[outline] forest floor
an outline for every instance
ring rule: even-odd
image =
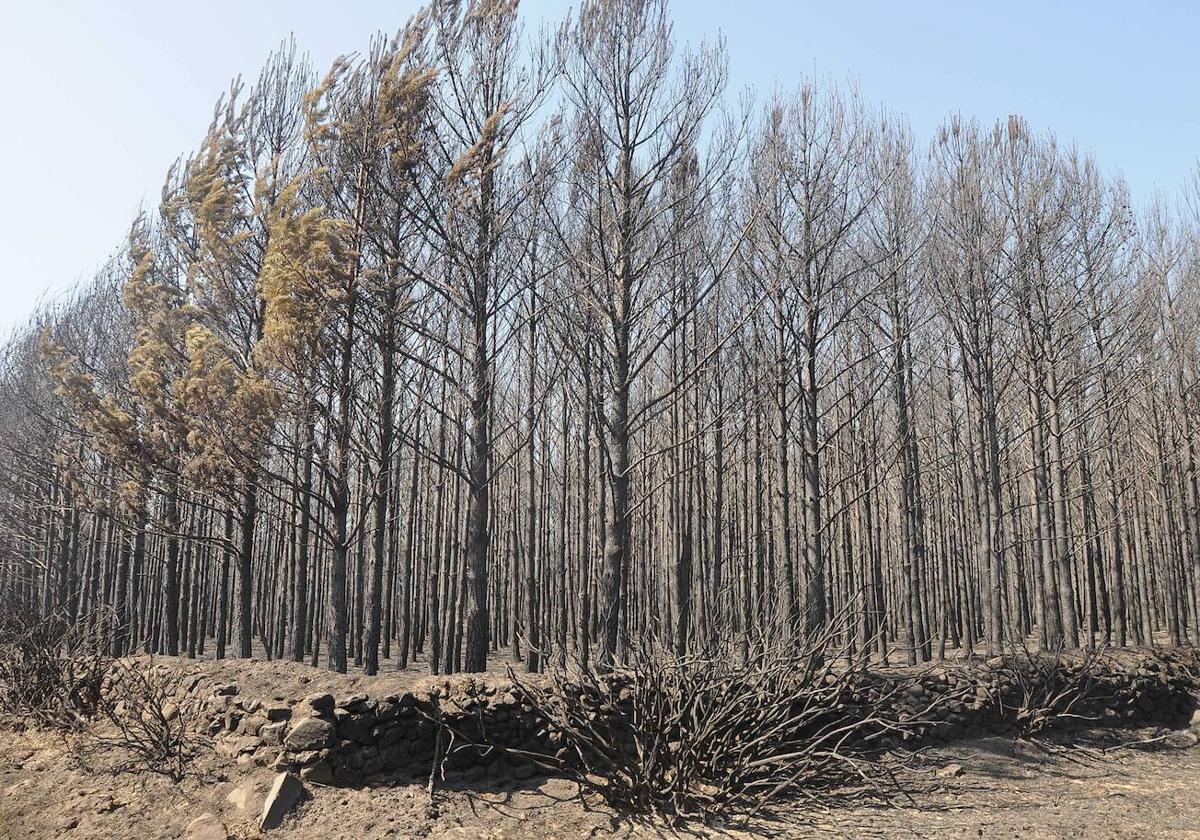
[[[1108,730],[1068,749],[992,737],[962,742],[927,752],[903,778],[907,796],[886,802],[781,803],[775,815],[749,823],[677,828],[619,817],[601,803],[583,800],[574,785],[562,779],[535,779],[500,790],[438,789],[432,805],[423,784],[385,783],[350,790],[308,784],[309,797],[292,812],[281,827],[260,836],[271,839],[459,838],[463,840],[698,837],[739,839],[752,837],[939,838],[1200,838],[1200,754],[1195,731]],[[263,791],[274,775],[269,769],[245,766],[207,750],[198,761],[195,774],[180,783],[152,774],[114,776],[104,771],[108,756],[95,754],[84,767],[71,743],[45,731],[0,732],[0,838],[18,840],[61,838],[182,838],[194,818],[213,813],[237,840],[260,837],[255,827]],[[238,682],[242,696],[297,695],[325,689],[343,695],[352,689],[378,694],[417,687],[428,678],[400,675],[375,678],[336,675],[292,663],[228,661],[221,664],[196,663],[202,670],[217,669],[225,681]],[[248,805],[239,808],[237,792],[245,792]],[[1119,747],[1156,738],[1152,745]]]

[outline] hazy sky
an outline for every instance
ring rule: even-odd
[[[197,145],[209,121],[213,102],[236,74],[252,79],[266,54],[291,32],[322,71],[336,55],[361,49],[375,31],[393,32],[417,7],[417,0],[202,0],[0,0],[0,76],[5,82],[0,144],[0,331],[25,318],[41,295],[58,292],[96,269],[122,238],[138,205],[155,203],[165,170],[175,157]],[[732,87],[792,87],[802,74],[856,80],[866,100],[907,114],[922,145],[948,113],[959,112],[989,122],[1015,112],[1094,153],[1105,169],[1124,173],[1139,204],[1160,188],[1173,197],[1200,156],[1200,4],[1106,0],[1083,2],[875,0],[674,0],[674,18],[682,41],[723,32],[730,54]],[[523,0],[527,21],[557,20],[573,5],[569,0]]]

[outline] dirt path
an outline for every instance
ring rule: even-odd
[[[964,743],[930,756],[929,769],[961,765],[962,775],[933,781],[930,787],[915,795],[915,802],[885,808],[857,806],[827,811],[813,829],[797,829],[795,836],[980,838],[1200,838],[1200,751],[1188,733],[1176,733],[1152,751],[1127,749],[1105,755],[1089,751],[1055,756],[1038,747],[997,738]],[[1145,738],[1152,733],[1126,733],[1129,738]]]
[[[908,837],[983,838],[1200,838],[1200,751],[1190,733],[1175,733],[1154,751],[1125,750],[1102,757],[1088,752],[1066,757],[998,738],[969,742],[930,755],[910,780],[915,801],[888,805],[851,804],[822,808],[786,806],[775,820],[748,825],[673,831],[665,827],[619,820],[606,807],[584,807],[572,785],[562,780],[537,780],[525,788],[483,792],[459,790],[439,793],[432,813],[421,785],[401,784],[360,789],[311,788],[312,795],[269,837],[362,840],[373,838],[459,838],[463,840],[695,836],[741,838],[758,836],[876,838]],[[272,778],[268,770],[241,767],[212,755],[201,761],[202,776],[177,785],[160,776],[108,776],[76,766],[67,743],[41,733],[5,733],[0,756],[0,837],[27,840],[66,838],[180,838],[192,820],[206,811],[219,817],[234,838],[259,837],[253,826],[259,799],[242,812],[226,797],[237,788],[260,788]]]

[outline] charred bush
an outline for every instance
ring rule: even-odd
[[[547,768],[574,776],[583,787],[623,810],[687,818],[709,818],[728,811],[756,812],[780,796],[815,796],[837,791],[845,795],[895,792],[896,778],[883,758],[904,732],[930,724],[931,716],[894,711],[905,707],[896,697],[909,687],[902,681],[878,679],[865,671],[847,667],[830,634],[809,642],[793,641],[786,645],[718,645],[703,652],[680,657],[653,643],[632,644],[625,665],[609,671],[575,664],[538,682],[511,675],[524,702],[545,722],[550,751],[527,756]]]
[[[76,621],[63,612],[41,615],[17,608],[14,604],[0,605],[0,714],[16,725],[33,725],[67,729],[77,727],[97,716],[101,703],[101,689],[112,663],[109,653],[114,624],[110,612],[98,611]]]
[[[1018,738],[1035,738],[1053,729],[1058,730],[1095,724],[1102,720],[1105,709],[1114,705],[1127,681],[1114,665],[1106,664],[1101,651],[1055,649],[1044,651],[1021,650],[993,662],[988,680],[983,684],[1000,720]]]
[[[104,687],[96,723],[81,733],[77,745],[77,754],[86,763],[101,758],[109,763],[106,769],[112,772],[150,772],[164,774],[176,781],[186,777],[204,746],[191,712],[178,704],[182,676],[174,670],[146,659],[130,658],[115,661]]]

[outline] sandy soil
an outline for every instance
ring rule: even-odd
[[[773,818],[723,827],[692,826],[681,829],[621,819],[601,805],[582,801],[575,786],[562,779],[536,779],[524,787],[500,791],[440,790],[431,804],[423,785],[385,784],[363,789],[309,788],[310,795],[279,828],[262,836],[284,839],[457,838],[467,840],[532,838],[752,837],[1139,838],[1200,838],[1200,749],[1178,733],[1151,751],[1128,749],[1102,754],[1096,748],[1059,755],[1038,747],[995,738],[969,742],[929,754],[907,783],[913,800],[884,803],[784,804]],[[261,798],[247,797],[251,807],[241,811],[226,798],[239,788],[263,789],[273,775],[267,770],[241,767],[210,754],[199,763],[200,775],[177,784],[155,775],[111,776],[76,765],[69,744],[54,735],[8,732],[0,757],[0,837],[27,840],[61,838],[180,838],[188,824],[203,813],[214,813],[236,839],[260,837],[254,826]],[[1153,733],[1121,733],[1122,738],[1144,738]],[[961,775],[947,776],[955,764],[962,766]]]

